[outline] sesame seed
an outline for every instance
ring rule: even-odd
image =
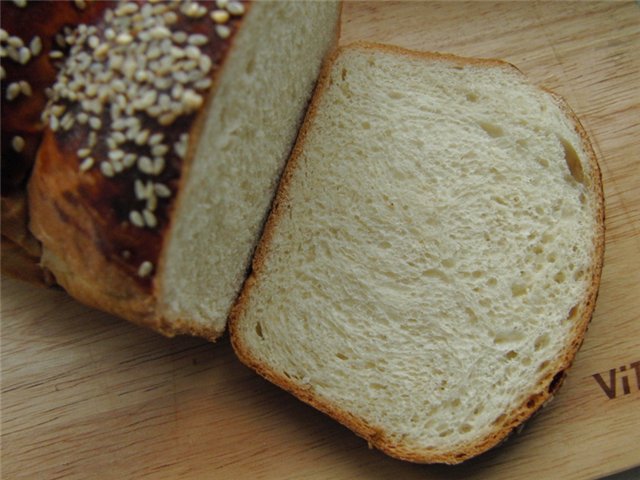
[[[161,183],[155,183],[154,186],[154,191],[157,196],[163,198],[167,198],[171,196],[171,190],[165,185]]]
[[[49,123],[50,129],[55,132],[56,131],[58,130],[59,125],[59,121],[57,117],[52,115],[51,117],[50,115]]]
[[[220,9],[224,9],[228,6],[229,0],[216,0],[216,6]]]
[[[215,10],[210,13],[211,18],[214,22],[218,24],[222,24],[226,23],[229,19],[230,17],[229,13],[225,10]]]
[[[77,116],[76,118],[78,122],[78,123],[83,125],[87,123],[89,119],[89,116],[84,112],[80,112]]]
[[[129,219],[130,221],[134,226],[142,228],[145,225],[144,220],[142,216],[139,211],[133,210],[129,213]]]
[[[50,58],[54,59],[58,59],[63,57],[63,53],[60,51],[56,50],[52,50],[49,54]]]
[[[149,139],[148,143],[150,146],[154,146],[160,144],[165,136],[161,133],[154,133]]]
[[[157,145],[155,145],[151,150],[152,155],[155,156],[160,157],[166,155],[169,149],[168,146],[161,144]]]
[[[75,5],[78,9],[83,10],[86,8],[86,1],[84,0],[74,0]]]
[[[172,89],[171,92],[171,97],[175,99],[179,99],[182,95],[184,91],[183,85],[179,84],[175,84]]]
[[[164,157],[155,157],[153,161],[153,174],[158,175],[164,170],[165,165],[165,161]]]
[[[152,212],[156,209],[158,201],[156,196],[153,193],[153,188],[151,191],[151,195],[148,196],[146,203],[146,209]]]
[[[11,145],[14,150],[19,153],[24,149],[25,144],[25,140],[20,136],[19,135],[15,135],[12,139]]]
[[[94,35],[91,35],[88,40],[88,44],[90,48],[95,49],[100,45],[100,41],[98,37]]]
[[[116,174],[117,173],[121,173],[124,169],[124,168],[121,162],[119,161],[112,161],[111,163]]]
[[[88,142],[89,146],[92,147],[96,145],[97,141],[97,136],[96,132],[92,131],[89,133]]]
[[[136,199],[141,200],[146,199],[146,193],[147,191],[143,183],[140,179],[136,179],[134,183],[134,190],[136,198]]]
[[[94,56],[98,59],[104,59],[108,53],[109,49],[109,45],[107,43],[103,43],[101,44],[95,48],[94,52]]]
[[[60,124],[64,129],[65,130],[70,130],[73,126],[75,122],[75,118],[69,113],[67,113],[62,119],[60,123]]]
[[[85,159],[84,159],[82,163],[80,164],[79,169],[81,172],[85,172],[92,168],[94,164],[94,159],[93,157],[89,157]]]
[[[187,41],[188,37],[186,32],[182,31],[178,31],[173,33],[172,38],[174,42],[179,43],[184,43]]]
[[[100,165],[100,169],[102,174],[107,177],[112,177],[116,174],[115,173],[113,166],[109,162],[103,161]]]
[[[125,142],[126,140],[126,136],[120,131],[116,131],[111,134],[111,136],[117,144],[121,144]]]
[[[245,13],[245,9],[243,5],[239,2],[235,1],[230,1],[227,6],[227,9],[231,15],[237,16],[241,15]]]
[[[198,66],[202,72],[206,74],[210,71],[212,64],[211,58],[206,55],[204,55],[200,57]]]
[[[31,51],[26,47],[21,47],[19,50],[19,55],[18,59],[19,63],[23,64],[23,65],[27,63],[31,58]]]
[[[200,58],[201,54],[201,53],[200,49],[196,46],[194,45],[190,45],[186,47],[184,51],[187,57],[187,58],[196,59],[196,60]]]
[[[117,161],[123,158],[125,153],[121,150],[113,150],[108,153],[108,158],[113,161]]]
[[[188,39],[188,43],[195,46],[200,46],[204,45],[209,42],[207,36],[200,34],[191,34]]]
[[[192,90],[186,90],[183,96],[182,103],[188,112],[189,111],[196,110],[202,105],[203,101],[203,97]]]
[[[0,80],[4,80],[6,77],[6,72],[4,68],[5,67],[0,66]]]
[[[145,262],[142,262],[138,270],[138,276],[142,277],[143,278],[148,276],[153,270],[153,265],[152,263],[148,261],[143,261]]]
[[[32,94],[32,90],[30,85],[27,81],[23,80],[19,81],[20,92],[26,96],[31,96]]]
[[[10,36],[7,41],[8,45],[17,49],[22,48],[20,47],[24,46],[23,42],[21,38],[17,36]]]
[[[153,39],[163,39],[171,37],[171,30],[168,28],[162,25],[158,25],[151,29],[149,33]]]
[[[191,4],[186,4],[182,7],[181,11],[187,16],[193,18],[199,18],[206,14],[207,11],[205,7],[202,6],[197,3],[189,3]]]
[[[1,42],[5,42],[8,40],[9,36],[8,32],[4,29],[2,28],[0,28],[0,40]]]
[[[133,153],[129,153],[124,156],[124,157],[122,161],[125,168],[131,168],[136,163],[137,159],[137,155]]]
[[[176,115],[175,115],[171,113],[167,113],[158,117],[158,123],[162,126],[168,126],[172,124],[175,121]]]
[[[143,212],[144,221],[148,227],[153,228],[157,226],[157,220],[154,214],[150,210],[144,209]]]
[[[128,33],[121,33],[116,36],[116,42],[120,45],[126,45],[130,44],[133,40],[133,36]]]
[[[130,2],[120,6],[116,11],[115,14],[117,16],[121,16],[130,15],[138,11],[138,6],[136,3]]]
[[[229,37],[231,33],[231,29],[225,25],[216,25],[215,29],[216,33],[220,38],[225,39],[229,38]]]
[[[135,139],[135,143],[138,145],[145,145],[149,137],[149,130],[143,130],[137,135]]]
[[[145,156],[142,156],[138,158],[138,160],[137,165],[139,170],[143,173],[148,174],[153,174],[154,172],[154,167],[153,163],[150,158]]]
[[[91,128],[95,130],[99,130],[101,128],[102,124],[101,120],[97,117],[91,117],[89,121],[89,124]]]
[[[27,0],[13,0],[13,2],[17,7],[22,8],[26,7],[27,5]]]
[[[77,151],[77,154],[79,158],[84,158],[88,157],[91,153],[91,149],[87,148],[82,148]]]
[[[36,56],[40,54],[42,50],[42,42],[40,37],[38,36],[34,36],[30,43],[30,46],[29,46],[32,56]]]
[[[178,16],[174,13],[176,12],[168,11],[170,12],[166,12],[163,16],[165,23],[169,25],[176,23],[178,19]]]

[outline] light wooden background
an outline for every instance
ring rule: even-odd
[[[41,290],[5,279],[2,284],[1,352],[2,478],[116,478],[343,479],[548,478],[591,478],[640,464],[640,388],[633,373],[627,376],[630,392],[624,396],[622,379],[618,378],[618,398],[608,399],[591,375],[599,372],[608,381],[608,371],[640,360],[640,9],[637,3],[546,2],[472,3],[361,3],[345,4],[342,43],[363,39],[396,44],[412,48],[505,59],[515,64],[538,83],[554,89],[568,100],[592,137],[601,161],[606,198],[607,232],[605,267],[596,313],[586,339],[568,379],[554,401],[515,438],[479,458],[457,467],[411,465],[386,457],[337,424],[254,375],[235,359],[226,338],[214,346],[193,338],[168,339],[77,304],[61,292]]]

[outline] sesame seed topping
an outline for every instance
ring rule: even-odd
[[[137,161],[138,169],[143,173],[148,174],[150,175],[154,173],[154,166],[152,161],[149,157],[145,156],[142,156],[138,158],[138,163]]]
[[[75,5],[78,9],[83,10],[86,8],[86,1],[84,0],[74,0]]]
[[[13,0],[13,2],[17,7],[22,8],[26,7],[27,5],[27,0]]]
[[[12,138],[12,140],[11,145],[14,150],[19,153],[24,149],[25,145],[25,141],[22,136],[16,135]]]
[[[153,160],[153,169],[152,173],[156,175],[159,175],[164,169],[165,165],[165,161],[164,157],[155,157]]]
[[[218,24],[222,24],[226,23],[229,19],[230,17],[229,13],[225,10],[213,10],[210,15],[213,21]]]
[[[220,38],[225,39],[229,38],[231,31],[229,27],[225,25],[216,25],[215,29],[216,33]]]
[[[157,226],[157,220],[154,213],[144,208],[143,213],[144,221],[149,228],[153,228]]]
[[[24,46],[23,42],[21,38],[17,36],[10,36],[7,41],[10,47],[14,47],[14,48],[18,49]]]
[[[216,6],[220,9],[224,9],[228,6],[229,0],[216,0]]]
[[[91,128],[95,130],[99,130],[101,128],[102,124],[101,120],[97,117],[91,117],[89,121],[89,124]]]
[[[49,54],[50,58],[54,59],[58,59],[63,57],[63,53],[60,51],[56,50],[52,50]]]
[[[82,148],[77,151],[77,154],[79,158],[84,158],[88,157],[91,153],[91,149],[87,148]]]
[[[94,146],[96,145],[97,141],[97,135],[95,131],[91,131],[89,134],[88,141],[89,146],[93,147]]]
[[[207,12],[206,8],[201,5],[197,3],[185,3],[181,10],[186,16],[193,18],[199,18],[205,15]]]
[[[150,261],[145,261],[140,264],[138,271],[138,276],[142,277],[142,278],[146,277],[152,273],[153,269],[153,265]]]
[[[27,81],[23,80],[22,79],[19,83],[20,91],[23,95],[27,96],[31,96],[32,94],[32,90],[30,85]]]
[[[34,57],[40,54],[42,50],[42,42],[40,37],[38,36],[34,36],[30,43],[29,47],[32,55]]]
[[[123,158],[125,154],[122,150],[111,150],[108,154],[108,158],[113,161],[115,161],[119,160]]]
[[[0,80],[4,80],[6,77],[6,72],[4,68],[5,67],[0,66]]]
[[[49,126],[52,131],[57,131],[59,127],[59,121],[57,117],[52,115],[51,114],[49,121]]]
[[[125,168],[131,168],[136,163],[137,159],[137,155],[133,153],[129,153],[124,156],[124,157],[122,161]]]
[[[155,145],[151,150],[152,155],[155,156],[164,156],[168,152],[169,148],[168,146],[161,144],[157,145]]]
[[[87,157],[87,158],[83,160],[79,167],[80,172],[85,172],[92,168],[94,165],[94,158],[92,157]]]
[[[165,185],[161,183],[155,183],[154,186],[154,191],[157,196],[163,198],[167,198],[171,196],[171,190]]]
[[[195,46],[200,46],[204,45],[208,43],[208,39],[205,35],[199,34],[193,34],[188,37],[188,43]]]
[[[111,163],[104,161],[100,163],[100,170],[103,175],[107,177],[112,177],[116,174],[115,173],[114,169]]]
[[[1,42],[5,42],[8,40],[9,36],[8,32],[4,29],[2,28],[0,28],[0,40]]]
[[[229,2],[226,8],[230,14],[235,16],[239,16],[244,14],[245,10],[244,6],[239,2],[235,1],[230,1],[232,2]]]
[[[150,146],[154,146],[160,144],[165,136],[161,133],[155,133],[149,138],[148,143]]]
[[[27,47],[22,46],[19,50],[18,59],[19,63],[23,64],[23,65],[27,63],[31,58],[31,52],[28,47]]]
[[[132,210],[129,214],[129,219],[132,224],[137,227],[141,228],[145,226],[145,223],[141,213],[135,210]]]

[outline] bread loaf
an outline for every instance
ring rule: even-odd
[[[2,225],[2,273],[37,283],[43,281],[42,272],[37,266],[40,253],[40,246],[27,229],[27,207],[26,188],[40,142],[43,126],[41,115],[46,103],[46,92],[55,80],[57,64],[68,49],[65,38],[77,24],[94,22],[114,1],[90,2],[66,1],[0,1],[0,46],[2,50],[1,83],[2,176],[1,197]]]
[[[44,115],[48,124],[29,185],[30,228],[42,245],[42,264],[70,294],[83,302],[170,335],[186,333],[214,339],[224,331],[228,312],[241,286],[282,169],[292,147],[324,57],[337,40],[340,8],[337,2],[200,2],[189,0],[181,2],[122,2],[105,12],[99,21],[75,29],[71,51],[52,89],[52,97]]]
[[[240,359],[263,376],[331,416],[391,456],[415,462],[459,463],[496,445],[554,395],[581,344],[595,304],[603,259],[604,238],[602,186],[595,156],[581,124],[559,96],[531,85],[515,67],[503,62],[415,52],[380,45],[358,44],[342,49],[324,71],[281,185],[253,262],[253,270],[232,312],[230,327],[232,343]]]

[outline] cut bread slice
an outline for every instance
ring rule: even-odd
[[[283,168],[291,152],[324,59],[337,43],[340,23],[340,2],[187,2],[118,2],[94,23],[77,27],[69,37],[70,51],[62,66],[44,117],[48,124],[29,185],[30,229],[42,245],[41,265],[53,274],[57,282],[78,300],[169,335],[194,334],[214,340],[224,332],[228,313],[244,281]]]
[[[558,96],[531,85],[515,67],[501,61],[468,59],[370,44],[356,44],[340,50],[325,71],[284,176],[253,263],[253,270],[232,312],[230,329],[233,345],[240,359],[266,378],[343,423],[375,447],[396,458],[425,463],[459,463],[496,445],[551,397],[560,384],[583,339],[596,299],[603,257],[603,201],[600,174],[592,148],[576,117]]]

